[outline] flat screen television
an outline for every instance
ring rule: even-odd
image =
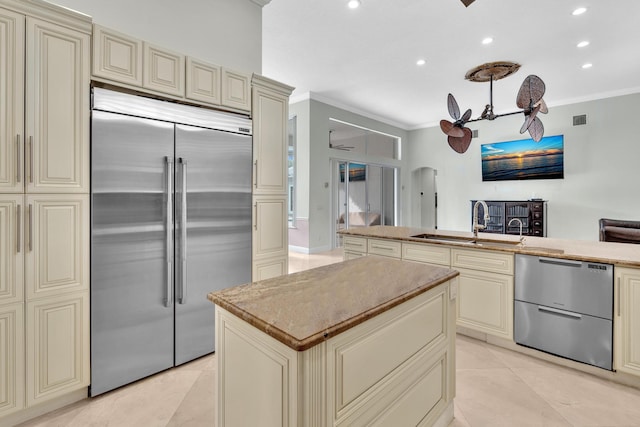
[[[530,139],[500,142],[481,145],[482,181],[520,180],[541,179],[564,179],[564,146],[563,135],[543,137],[538,143]]]

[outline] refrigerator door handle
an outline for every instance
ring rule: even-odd
[[[172,307],[172,289],[173,267],[173,183],[173,158],[169,156],[165,157],[167,169],[166,192],[167,199],[166,208],[166,255],[167,259],[166,266],[166,290],[165,307]]]
[[[181,214],[180,225],[181,238],[180,245],[181,266],[180,291],[180,295],[179,304],[186,304],[187,298],[187,219],[187,162],[185,158],[180,158],[181,170],[182,173],[181,178],[181,206],[180,210]]]

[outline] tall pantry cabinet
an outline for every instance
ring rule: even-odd
[[[254,172],[253,195],[253,266],[252,279],[256,281],[287,274],[288,266],[288,219],[287,198],[288,142],[287,138],[288,100],[293,88],[282,84],[262,76],[254,75],[252,81],[253,149]]]
[[[90,18],[38,0],[0,0],[0,366],[0,424],[20,421],[18,411],[29,409],[32,417],[40,403],[69,398],[69,392],[82,391],[89,383],[89,331],[88,327],[89,257],[89,134]]]

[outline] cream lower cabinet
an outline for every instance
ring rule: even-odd
[[[26,363],[27,405],[34,405],[89,385],[90,381],[89,358],[89,291],[82,291],[27,302],[26,325]]]
[[[352,259],[367,255],[367,239],[365,238],[344,235],[342,240],[343,244],[343,256],[344,260]]]
[[[451,267],[460,272],[457,305],[457,324],[481,332],[507,339],[513,340],[514,257],[512,253],[506,253],[482,250],[472,250],[451,248]]]
[[[253,281],[261,280],[287,274],[288,264],[288,229],[286,221],[287,213],[287,197],[254,196],[254,208],[252,249],[253,253]]]
[[[640,376],[640,269],[619,267],[615,266],[615,276],[616,286],[615,291],[614,344],[614,367],[618,371]]]
[[[449,282],[440,285],[309,349],[297,352],[216,305],[216,323],[218,426],[304,427],[321,426],[446,426],[452,418],[455,389],[455,350],[454,302],[450,297]]]
[[[20,410],[24,407],[24,392],[25,383],[24,360],[24,320],[23,303],[15,303],[17,304],[0,305],[0,423],[2,423],[2,417]]]
[[[461,272],[458,278],[457,325],[472,330],[511,340],[513,339],[514,260],[514,254],[480,249],[462,249],[440,245],[401,242],[388,239],[376,239],[344,235],[344,260],[369,254],[393,257],[399,257],[403,260],[453,268]]]

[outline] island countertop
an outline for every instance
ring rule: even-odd
[[[449,246],[517,253],[548,257],[615,264],[632,267],[640,267],[640,245],[634,244],[561,239],[545,237],[525,236],[523,245],[518,245],[519,239],[518,235],[507,235],[487,233],[479,233],[478,243],[470,243],[464,242],[473,238],[473,234],[469,232],[452,231],[393,226],[373,226],[369,227],[360,227],[341,230],[337,233],[347,236],[387,239],[418,243],[436,244]],[[428,234],[436,238],[428,240],[414,236],[421,234]],[[454,238],[450,241],[438,241],[437,236],[445,238]]]
[[[297,351],[303,351],[316,345],[457,276],[459,272],[446,268],[397,260],[384,257],[369,256],[226,289],[208,294],[209,300],[262,331]]]

